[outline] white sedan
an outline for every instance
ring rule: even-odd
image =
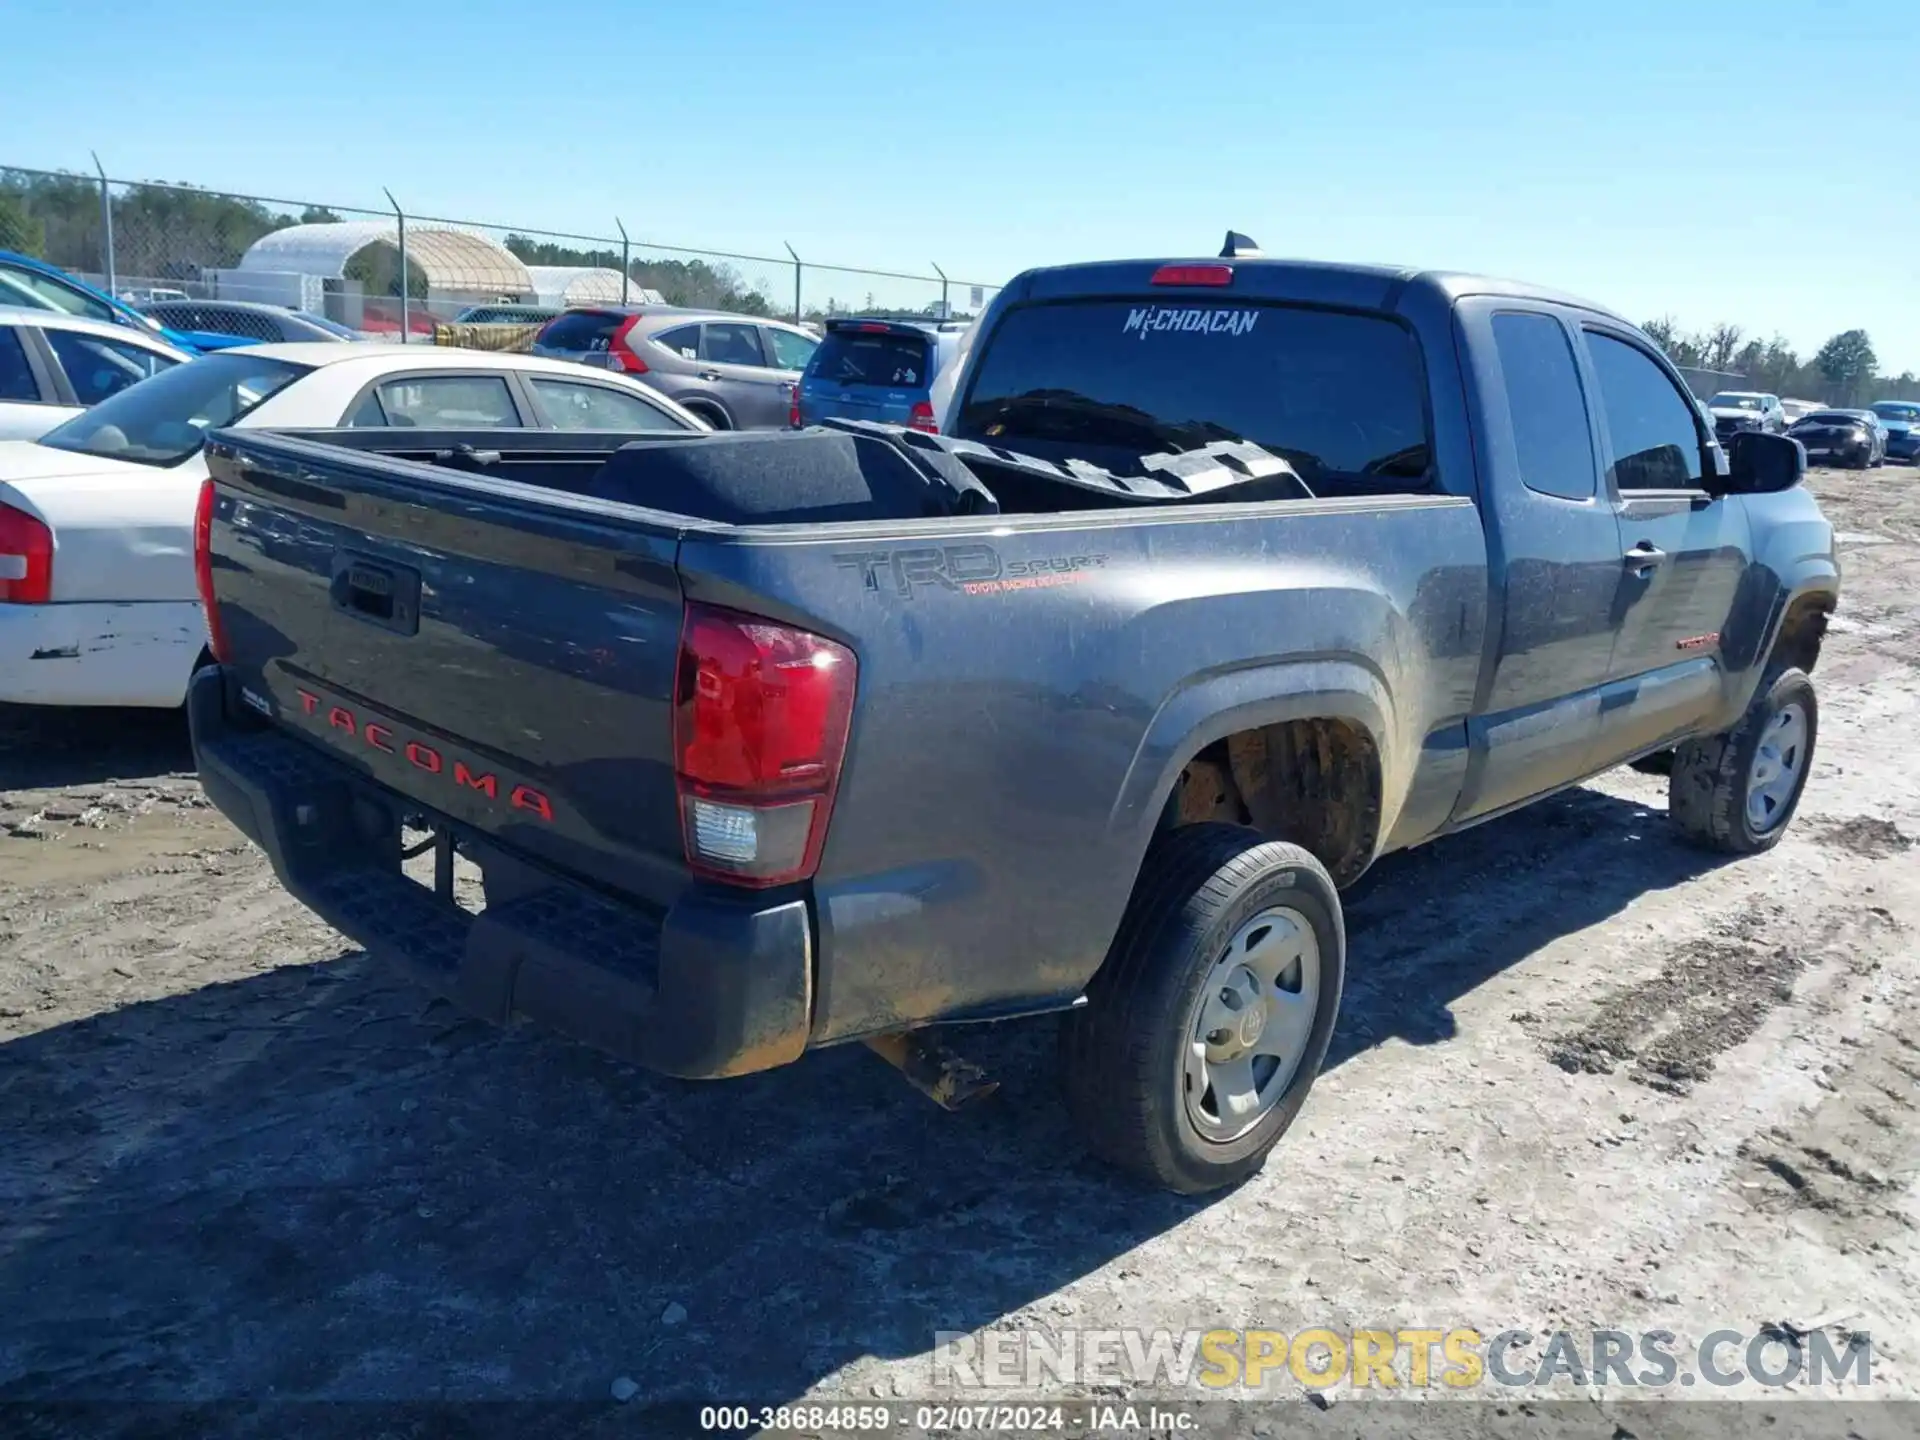
[[[50,309],[0,308],[0,440],[34,439],[92,405],[191,358],[157,335]]]
[[[206,468],[201,451],[207,430],[232,425],[244,428],[416,427],[421,429],[538,428],[632,432],[706,430],[698,417],[634,380],[532,356],[374,343],[253,345],[200,357],[123,391],[33,441],[0,442],[0,702],[59,705],[178,707],[207,639],[193,568],[193,523]]]

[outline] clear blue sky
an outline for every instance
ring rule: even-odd
[[[1517,275],[1586,294],[1641,320],[1669,312],[1694,328],[1725,319],[1809,349],[1838,329],[1867,327],[1886,370],[1920,369],[1920,20],[1912,0],[1515,3],[1140,3],[909,5],[763,0],[701,5],[632,0],[264,3],[9,0],[0,106],[0,163],[84,169],[94,148],[114,175],[377,206],[383,184],[417,211],[605,234],[618,213],[637,237],[779,255],[783,240],[807,256],[997,281],[1027,265],[1127,254],[1209,253],[1230,224],[1276,253],[1410,263]]]

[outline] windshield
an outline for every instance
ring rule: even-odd
[[[1286,459],[1309,485],[1326,476],[1421,478],[1429,466],[1423,375],[1416,339],[1388,317],[1270,305],[1171,300],[1099,300],[1022,307],[1007,314],[992,335],[958,416],[954,434],[1056,460],[1083,458],[1117,473],[1145,474],[1140,457],[1196,449],[1217,441],[1250,441]]]
[[[174,465],[199,452],[208,430],[231,423],[311,368],[252,356],[244,349],[199,358],[132,386],[43,435],[40,443],[65,450],[156,466]]]
[[[1913,404],[1898,402],[1877,402],[1871,408],[1883,419],[1911,423],[1920,421],[1920,404]]]
[[[1713,397],[1709,402],[1710,408],[1733,409],[1760,411],[1763,407],[1760,397],[1751,395],[1721,394]]]
[[[1797,425],[1830,427],[1834,426],[1857,427],[1864,423],[1861,417],[1843,412],[1829,411],[1823,411],[1810,414],[1802,418]]]
[[[888,387],[924,387],[929,384],[928,341],[920,335],[893,332],[869,333],[832,329],[818,347],[810,368],[811,375],[830,382]]]

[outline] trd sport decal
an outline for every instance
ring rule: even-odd
[[[837,567],[859,573],[865,588],[878,594],[883,588],[902,598],[909,598],[927,586],[967,595],[985,595],[1079,583],[1106,566],[1109,557],[1104,553],[1046,556],[1004,561],[995,548],[984,543],[837,553],[834,557]]]

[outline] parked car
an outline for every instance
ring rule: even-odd
[[[1881,421],[1887,433],[1885,452],[1886,458],[1909,461],[1920,460],[1920,402],[1892,400],[1873,402],[1871,409]]]
[[[1789,423],[1779,397],[1768,393],[1752,392],[1718,392],[1707,401],[1709,411],[1714,417],[1716,433],[1724,443],[1742,430],[1757,430],[1767,433],[1785,433]]]
[[[0,250],[0,306],[54,310],[159,336],[178,349],[191,352],[195,349],[185,337],[169,330],[135,308],[91,286],[55,266],[15,252]]]
[[[201,451],[208,432],[223,426],[374,427],[399,431],[402,445],[431,455],[437,431],[496,436],[520,429],[648,434],[704,432],[702,421],[636,381],[524,356],[363,342],[260,345],[201,357],[118,394],[31,442],[0,443],[0,703],[177,707],[206,638],[190,564],[194,508],[206,470]],[[111,343],[130,346],[142,338],[113,330]]]
[[[1022,274],[994,299],[961,361],[952,433],[817,429],[614,447],[586,494],[540,495],[543,461],[501,443],[485,475],[263,429],[227,430],[211,446],[198,561],[218,662],[195,675],[188,704],[199,774],[211,800],[266,850],[284,886],[348,936],[480,1016],[529,1016],[657,1070],[706,1077],[768,1069],[822,1045],[863,1038],[926,1082],[924,1025],[1060,1010],[1067,1099],[1093,1152],[1169,1189],[1203,1192],[1248,1176],[1299,1113],[1334,1032],[1347,955],[1340,896],[1380,854],[1474,825],[1632,759],[1672,749],[1670,816],[1690,841],[1737,855],[1778,842],[1812,765],[1818,709],[1808,674],[1839,588],[1830,528],[1804,485],[1801,447],[1763,432],[1716,444],[1660,348],[1621,317],[1549,291],[1474,277],[1242,258],[1070,266]],[[436,832],[436,889],[402,873],[400,822],[420,818]],[[454,902],[455,847],[485,874],[483,915]]]
[[[952,361],[969,322],[884,317],[857,317],[828,319],[825,334],[797,388],[793,420],[798,427],[829,418],[876,420],[930,432],[939,429],[930,395],[939,372]]]
[[[1843,412],[1856,416],[1865,424],[1872,428],[1878,442],[1879,460],[1884,461],[1890,437],[1890,432],[1886,422],[1877,412],[1870,408],[1849,408]]]
[[[1787,433],[1803,445],[1810,460],[1820,463],[1840,464],[1862,469],[1883,463],[1886,452],[1886,435],[1870,412],[1834,409],[1811,412],[1794,424]]]
[[[58,310],[0,308],[0,440],[31,440],[130,386],[192,358],[152,333],[79,317]]]
[[[558,307],[499,302],[474,305],[461,310],[454,318],[454,323],[469,324],[545,325],[564,312]]]
[[[550,322],[535,339],[531,353],[647,377],[648,383],[687,407],[717,429],[739,430],[784,427],[791,423],[794,388],[821,341],[794,326],[760,317],[659,306],[603,306],[572,308]]]
[[[261,343],[348,342],[361,338],[353,330],[326,317],[267,303],[230,300],[182,299],[147,303],[142,312],[177,333],[185,335],[199,350],[208,351]]]

